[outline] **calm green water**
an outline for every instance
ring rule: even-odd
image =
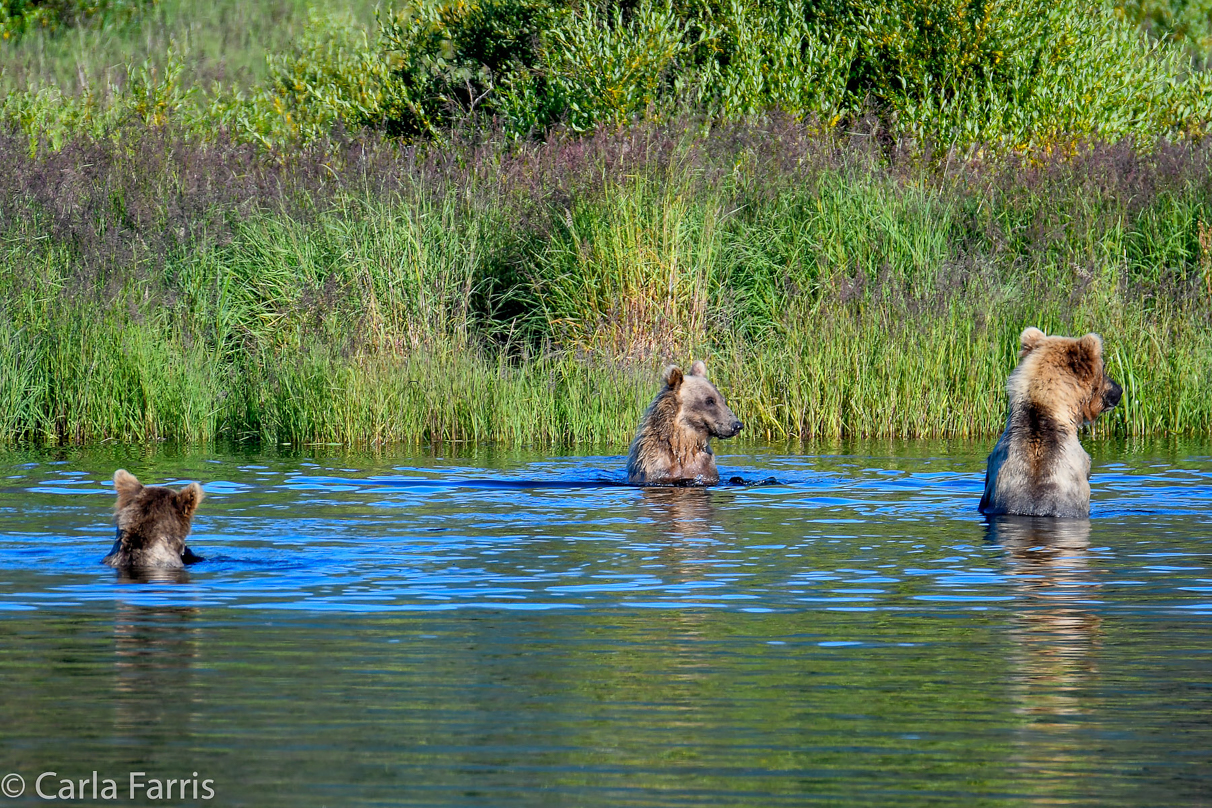
[[[180,454],[168,449],[0,453],[0,772],[23,775],[25,796],[0,803],[42,804],[33,781],[47,771],[41,790],[58,795],[64,779],[114,779],[120,803],[273,806],[407,806],[1210,805],[1212,790],[1212,444],[1095,446],[1094,517],[1089,522],[985,523],[976,512],[988,444],[875,444],[810,449],[721,447],[721,471],[778,485],[652,490],[623,487],[623,457],[480,452],[458,456]],[[122,465],[148,483],[197,479],[207,487],[190,545],[207,558],[180,583],[130,583],[99,563],[112,541],[110,476]],[[128,800],[131,771],[142,779],[210,781],[214,799]]]

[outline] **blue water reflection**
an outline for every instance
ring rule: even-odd
[[[94,563],[111,542],[109,466],[88,471],[61,461],[10,464],[0,507],[0,567],[38,573],[38,589],[2,588],[6,608],[125,599],[133,602],[226,604],[232,607],[356,612],[446,608],[712,607],[793,610],[841,607],[889,610],[921,608],[986,608],[1014,597],[1003,559],[1006,544],[989,535],[972,506],[983,485],[979,456],[890,458],[754,452],[720,458],[729,476],[778,479],[775,485],[646,490],[625,487],[618,457],[565,457],[486,467],[442,456],[368,468],[359,458],[279,457],[252,463],[235,458],[188,458],[142,473],[168,485],[200,477],[209,493],[191,540],[209,559],[191,571],[188,584],[154,593],[112,586],[112,573]],[[1108,588],[1150,587],[1148,602],[1132,597],[1133,609],[1210,610],[1204,538],[1212,497],[1212,464],[1196,458],[1174,464],[1113,462],[1096,471],[1090,542]],[[891,587],[854,589],[863,574]]]
[[[338,454],[332,449],[274,454],[190,454],[172,450],[12,451],[0,457],[0,630],[6,631],[0,744],[11,770],[209,766],[233,805],[582,805],[1017,804],[1195,805],[1212,793],[1212,451],[1200,444],[1096,445],[1092,520],[984,519],[977,514],[986,445],[947,443],[752,448],[719,457],[722,474],[773,484],[661,489],[627,488],[618,455],[544,457],[487,449],[464,453]],[[148,482],[206,484],[190,545],[208,559],[175,582],[128,583],[99,563],[112,541],[110,476],[121,465]]]

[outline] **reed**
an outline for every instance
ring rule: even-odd
[[[162,127],[132,126],[122,141],[72,140],[59,151],[32,156],[22,135],[0,136],[0,157],[12,170],[0,176],[0,442],[245,441],[379,445],[396,442],[474,441],[623,447],[657,388],[660,365],[702,358],[754,438],[989,436],[1003,427],[1005,378],[1016,362],[1016,336],[1026,324],[1061,333],[1101,332],[1111,373],[1125,387],[1125,403],[1097,426],[1106,435],[1206,434],[1212,427],[1212,317],[1206,284],[1212,146],[1200,143],[1086,144],[1072,152],[989,163],[979,158],[934,163],[911,159],[859,129],[840,135],[769,117],[717,128],[687,121],[507,147],[490,137],[418,151],[367,135],[334,136],[319,147],[270,156],[237,142],[195,140]]]

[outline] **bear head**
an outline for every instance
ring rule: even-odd
[[[1091,333],[1079,338],[1047,336],[1039,328],[1029,327],[1020,336],[1020,363],[1008,380],[1008,392],[1012,407],[1021,406],[1061,423],[1077,427],[1086,422],[1092,422],[1104,412],[1115,407],[1121,400],[1123,388],[1106,374],[1102,351],[1102,341],[1099,335]]]
[[[166,487],[144,486],[130,472],[120,469],[115,472],[114,483],[117,499],[114,510],[117,527],[117,543],[105,562],[115,566],[158,566],[179,567],[185,562],[200,559],[192,554],[185,545],[197,507],[204,497],[203,489],[196,481],[177,491]]]
[[[743,425],[727,405],[723,395],[706,377],[705,363],[696,360],[685,375],[677,365],[668,365],[662,373],[668,391],[673,393],[679,405],[677,416],[677,424],[696,434],[719,438],[732,438],[740,432]]]

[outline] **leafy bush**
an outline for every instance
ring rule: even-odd
[[[321,137],[334,126],[376,128],[407,140],[431,140],[467,124],[492,126],[514,138],[542,137],[559,125],[580,132],[641,119],[665,120],[688,113],[723,122],[775,110],[828,127],[875,114],[893,137],[909,137],[920,148],[1062,149],[1085,137],[1148,139],[1204,134],[1212,114],[1212,77],[1192,70],[1189,55],[1171,44],[1153,41],[1109,6],[1030,0],[952,0],[926,4],[911,0],[645,0],[620,4],[547,0],[421,0],[380,14],[378,35],[371,37],[347,15],[313,14],[305,34],[291,52],[270,57],[270,80],[252,90],[177,88],[167,71],[140,83],[133,80],[78,99],[20,94],[4,102],[5,115],[37,138],[82,125],[99,129],[135,115],[148,121],[176,117],[204,135],[223,128],[272,148]],[[147,93],[159,94],[150,112]]]
[[[269,56],[269,82],[247,93],[236,91],[218,93],[202,117],[210,117],[246,137],[270,147],[292,141],[310,141],[327,133],[338,121],[354,128],[381,125],[408,116],[407,98],[400,97],[386,63],[370,45],[365,32],[348,16],[322,14],[312,11],[303,37],[290,54]]]
[[[860,37],[861,85],[895,112],[899,132],[946,143],[992,143],[1017,147],[1046,145],[1059,139],[1149,137],[1203,132],[1211,113],[1208,76],[1189,73],[1189,61],[1181,52],[1148,42],[1143,34],[1104,8],[1087,9],[1041,0],[1007,0],[971,6],[964,3],[932,5],[915,27],[889,21],[889,15],[908,15],[918,5],[907,0],[893,0],[855,25]]]
[[[392,10],[380,16],[380,57],[387,61],[396,90],[409,100],[402,116],[388,116],[388,130],[432,135],[462,114],[472,113],[487,100],[485,111],[494,109],[499,86],[521,81],[540,63],[539,46],[543,34],[551,27],[559,12],[545,0],[485,0],[481,2],[427,3],[406,6],[399,12]]]
[[[31,91],[8,93],[0,103],[0,119],[28,134],[31,154],[48,148],[53,150],[82,135],[95,138],[111,136],[135,120],[146,125],[164,125],[171,119],[193,120],[196,129],[204,131],[207,124],[213,124],[218,106],[202,109],[200,92],[184,88],[180,80],[183,67],[170,49],[164,66],[153,65],[150,60],[129,70],[125,83],[72,96],[53,86]]]
[[[842,114],[859,106],[848,91],[851,69],[857,54],[857,39],[829,30],[796,3],[781,3],[768,6],[732,0],[726,8],[713,13],[700,22],[714,34],[700,51],[695,81],[686,83],[690,106],[704,107],[714,117],[729,119],[776,110],[802,118],[814,118],[827,123],[836,123]]]
[[[354,47],[337,28],[327,30],[328,45],[307,44],[291,59],[280,62],[280,85],[306,88],[311,99],[294,99],[301,109],[313,102],[351,125],[381,125],[390,133],[429,137],[471,115],[496,118],[517,135],[543,131],[558,123],[578,131],[694,109],[724,120],[775,109],[828,124],[876,110],[894,132],[942,145],[982,143],[1021,148],[1065,138],[1151,137],[1202,132],[1212,113],[1212,88],[1206,75],[1190,73],[1188,58],[1178,49],[1154,43],[1107,7],[1089,8],[1040,0],[964,0],[927,4],[909,0],[816,2],[735,0],[677,5],[644,0],[629,6],[567,5],[543,0],[487,0],[477,3],[428,0],[382,16],[378,42]]]

